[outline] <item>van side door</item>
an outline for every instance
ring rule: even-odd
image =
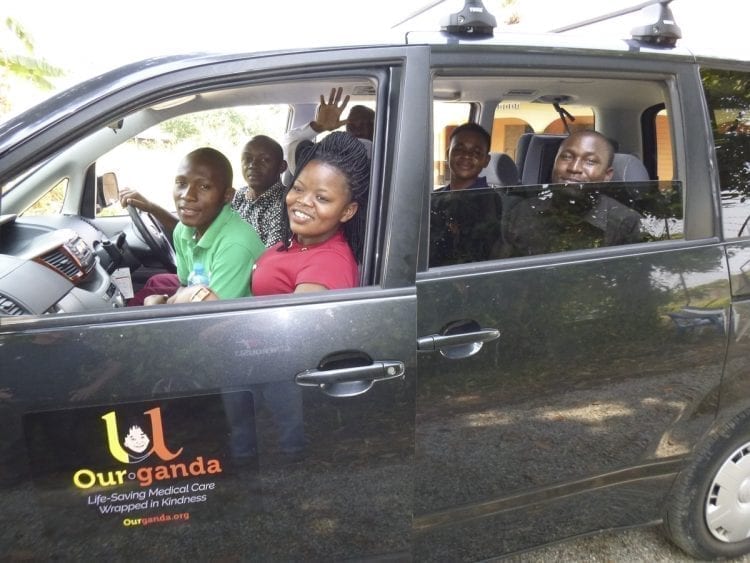
[[[642,112],[658,100],[667,105],[674,146],[673,179],[643,183],[650,196],[626,182],[598,185],[518,185],[433,193],[433,213],[443,214],[443,231],[455,248],[463,248],[463,233],[505,237],[507,223],[515,224],[517,238],[537,241],[537,247],[505,253],[483,239],[486,255],[467,259],[457,255],[452,263],[424,264],[417,278],[420,351],[417,402],[415,552],[418,558],[485,559],[595,530],[648,523],[660,519],[662,501],[676,472],[715,416],[727,342],[730,294],[727,267],[714,210],[717,199],[706,161],[685,155],[707,154],[705,124],[691,109],[703,105],[695,69],[689,61],[632,60],[558,54],[473,53],[471,62],[447,51],[433,54],[435,92],[460,90],[464,71],[468,89],[478,89],[480,73],[509,107],[517,97],[549,87],[563,91],[577,83],[593,85],[609,94],[597,102],[593,88],[579,90],[603,115],[630,123],[621,135],[638,130]],[[602,229],[586,217],[603,201],[623,217],[640,216],[639,242],[608,247]],[[474,223],[462,217],[467,208],[483,214]],[[423,235],[432,262],[436,246]],[[563,215],[558,209],[583,209]],[[632,106],[640,95],[641,109]]]

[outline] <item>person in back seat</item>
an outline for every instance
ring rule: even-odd
[[[466,123],[457,127],[451,134],[448,157],[451,174],[450,183],[435,190],[431,198],[430,251],[429,263],[431,267],[453,264],[476,262],[497,257],[502,246],[501,228],[502,200],[498,194],[488,188],[486,178],[480,174],[490,161],[490,135],[480,124]]]
[[[297,148],[302,145],[311,146],[316,137],[321,133],[332,131],[344,126],[347,133],[359,139],[368,151],[368,157],[371,157],[375,115],[374,110],[364,105],[356,105],[351,107],[346,119],[341,119],[342,114],[349,102],[350,96],[346,95],[342,100],[343,87],[332,88],[327,103],[324,95],[320,94],[320,102],[316,111],[315,119],[304,126],[288,131],[283,138],[284,154],[291,173],[296,173]]]
[[[281,231],[283,208],[283,197],[286,189],[281,180],[281,175],[287,168],[281,145],[267,135],[255,135],[244,145],[241,157],[241,166],[246,185],[235,192],[231,201],[231,208],[235,211],[252,226],[266,247],[276,244],[281,238]],[[134,189],[123,188],[120,193],[120,202],[122,206],[131,205],[154,216],[171,236],[179,220],[171,212],[151,201]]]
[[[553,184],[564,184],[542,192],[537,196],[522,200],[508,211],[503,231],[506,248],[504,254],[510,256],[520,256],[640,242],[641,214],[586,184],[611,181],[613,172],[614,147],[607,137],[595,131],[585,130],[573,133],[561,143],[553,166],[552,179]]]
[[[592,130],[584,130],[573,133],[561,143],[555,160],[552,172],[552,182],[566,184],[575,183],[604,182],[612,180],[613,170],[614,148],[610,140],[602,134]]]
[[[489,154],[491,142],[491,136],[483,127],[475,123],[468,122],[456,127],[451,134],[449,140],[448,161],[450,172],[450,183],[435,191],[453,191],[467,189],[488,187],[486,178],[480,175],[483,169],[489,164],[490,158]]]

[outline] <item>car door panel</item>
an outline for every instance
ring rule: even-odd
[[[147,557],[194,556],[211,559],[251,554],[259,560],[358,557],[409,551],[411,482],[407,479],[413,450],[414,350],[415,297],[413,290],[386,291],[366,288],[341,299],[329,296],[322,303],[284,304],[265,303],[217,314],[178,306],[170,317],[117,324],[115,313],[104,322],[73,332],[67,329],[7,331],[0,336],[0,345],[14,360],[5,370],[3,412],[4,525],[6,556],[21,553],[104,556],[127,552]],[[297,373],[334,366],[352,381],[372,380],[374,369],[359,374],[353,367],[365,358],[404,366],[402,372],[376,382],[356,396],[332,396],[323,387],[296,384]],[[110,423],[119,423],[120,440],[134,424],[150,437],[153,450],[147,460],[121,462],[106,435]],[[159,468],[185,462],[188,475],[160,476]],[[253,454],[241,460],[233,447],[236,441],[250,440]],[[20,509],[32,523],[20,537],[14,521]],[[107,365],[107,378],[97,386],[95,366]],[[90,533],[105,534],[112,540],[91,545]],[[158,517],[180,517],[188,520],[160,522]],[[140,508],[138,495],[144,491],[147,508]],[[134,522],[152,519],[147,530]],[[101,513],[102,507],[128,512]],[[210,537],[222,537],[220,544],[206,540]],[[33,480],[25,477],[30,462]],[[202,497],[182,505],[178,500]],[[163,506],[165,497],[178,504]],[[160,432],[153,419],[158,410]],[[334,364],[323,360],[336,355]]]
[[[419,336],[447,333],[456,326],[500,333],[475,354],[452,357],[437,350],[420,352],[416,447],[415,523],[417,556],[474,560],[522,549],[578,533],[658,518],[658,505],[666,490],[663,485],[715,416],[726,344],[729,292],[727,271],[722,247],[710,244],[693,247],[653,249],[650,253],[540,257],[529,262],[489,263],[419,274]],[[617,510],[582,509],[586,504],[615,506]],[[682,323],[685,310],[696,312],[689,322]],[[640,489],[627,484],[634,479],[641,481]]]

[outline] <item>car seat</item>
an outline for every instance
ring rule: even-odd
[[[516,153],[516,165],[518,170],[519,180],[522,178],[523,172],[523,168],[530,141],[534,134],[532,131],[527,133],[523,133],[519,138],[517,142]]]
[[[634,155],[623,153],[615,153],[612,166],[613,172],[612,181],[629,182],[641,182],[650,180],[649,175],[644,165],[640,159]]]
[[[522,166],[521,180],[521,184],[526,185],[545,184],[550,182],[551,174],[554,163],[559,146],[568,135],[532,134],[528,142],[528,146]]]
[[[488,184],[492,185],[507,186],[519,184],[519,173],[516,164],[508,154],[499,152],[490,152],[490,162],[480,174],[480,176],[485,176]]]

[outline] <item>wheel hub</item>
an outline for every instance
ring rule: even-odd
[[[728,543],[741,541],[750,537],[750,441],[740,447],[727,457],[716,473],[708,491],[708,495],[705,506],[705,521],[710,532],[717,540]]]
[[[745,478],[740,486],[738,496],[738,502],[745,504],[750,502],[750,478]]]

